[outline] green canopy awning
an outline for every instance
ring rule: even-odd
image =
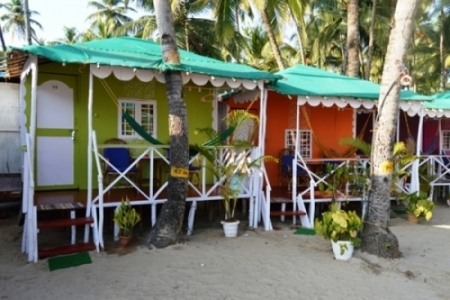
[[[118,37],[116,38],[97,40],[83,43],[73,44],[62,44],[50,46],[38,46],[34,45],[30,46],[9,48],[7,54],[18,53],[23,53],[30,54],[47,59],[54,62],[67,63],[96,64],[104,66],[118,66],[130,68],[153,70],[162,72],[170,70],[201,74],[217,77],[253,80],[274,80],[281,77],[269,72],[261,71],[246,65],[225,62],[195,54],[184,50],[180,50],[181,64],[169,64],[162,62],[161,45],[151,41],[130,37]]]
[[[348,97],[374,100],[378,100],[381,86],[372,82],[354,77],[345,76],[323,70],[313,67],[302,65],[297,65],[276,73],[284,78],[270,84],[270,88],[281,94],[287,95],[308,96],[339,97]],[[421,95],[410,91],[401,91],[401,100],[412,100],[423,101],[430,100],[430,97]]]
[[[431,96],[433,100],[425,103],[425,107],[426,109],[445,110],[450,110],[450,91],[446,91],[446,92],[438,93]]]

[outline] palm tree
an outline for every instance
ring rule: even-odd
[[[58,40],[58,42],[66,44],[73,44],[79,42],[80,38],[80,34],[75,27],[68,27],[64,26],[63,29],[64,33],[64,37]]]
[[[0,40],[2,48],[2,51],[5,52],[6,52],[7,48],[6,49],[6,44],[4,38],[2,29],[1,27],[1,23],[0,26]]]
[[[126,15],[129,12],[135,12],[136,10],[128,6],[129,0],[103,0],[99,1],[89,1],[88,6],[96,9],[97,11],[89,15],[86,19],[88,21],[92,21],[91,28],[97,28],[97,23],[102,22],[110,24],[115,28],[117,28],[128,22],[132,21],[132,19]]]
[[[208,4],[198,0],[187,0],[183,1],[177,0],[170,0],[174,24],[176,38],[178,47],[199,54],[215,58],[222,58],[222,54],[219,46],[219,39],[214,30],[215,21],[199,16],[206,8]],[[154,5],[154,1],[144,0],[139,0],[138,5],[150,13],[138,19],[127,23],[122,26],[117,30],[116,34],[124,34],[128,33],[138,37],[146,39],[155,37],[156,29],[157,31]]]
[[[395,140],[395,131],[397,120],[400,90],[399,79],[404,69],[405,57],[412,38],[414,19],[418,0],[398,0],[395,12],[393,27],[390,36],[386,59],[383,72],[383,76],[378,108],[378,117],[373,140],[373,150],[371,156],[371,181],[365,225],[362,235],[361,250],[386,258],[397,258],[401,255],[397,238],[389,229],[388,225],[390,208],[390,191],[393,168],[393,147]]]
[[[169,119],[170,149],[170,165],[171,169],[176,168],[188,169],[189,155],[189,148],[188,133],[186,113],[186,105],[182,97],[183,94],[181,72],[177,71],[165,71],[165,78],[170,118]],[[168,199],[163,205],[161,212],[155,225],[148,235],[143,244],[147,247],[154,246],[158,248],[165,247],[176,243],[182,227],[185,209],[187,193],[187,178],[171,175],[169,178],[168,189]],[[159,33],[161,37],[162,55],[164,62],[168,64],[180,64],[180,58],[176,42],[175,32],[168,0],[153,0],[154,4]]]
[[[3,32],[9,32],[13,38],[17,36],[21,39],[25,39],[26,35],[26,24],[23,0],[10,0],[10,3],[0,4],[0,8],[4,8],[7,12],[1,15],[0,16],[0,20],[4,22],[3,27]],[[42,30],[42,26],[39,22],[35,21],[32,17],[40,14],[36,11],[29,10],[30,21],[30,34],[33,40],[37,41],[36,33],[34,27],[36,27]]]
[[[84,42],[93,40],[98,39],[105,39],[110,38],[116,36],[116,23],[111,19],[107,19],[103,20],[97,20],[94,27],[92,27],[81,35],[81,40]]]
[[[359,54],[360,46],[359,23],[359,9],[358,0],[349,0],[347,6],[347,45],[346,43],[348,69],[346,73],[350,76],[359,77],[360,69],[360,58]]]
[[[317,1],[311,3],[311,13],[306,24],[306,30],[310,43],[308,46],[307,56],[310,62],[320,68],[325,68],[326,66],[330,66],[334,69],[341,69],[340,73],[345,73],[345,59],[346,55],[345,46],[346,27],[344,26],[344,22],[345,17],[341,8],[336,6],[334,2],[330,3]]]

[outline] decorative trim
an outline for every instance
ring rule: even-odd
[[[360,108],[371,109],[377,106],[378,101],[374,100],[357,99],[349,98],[325,97],[315,96],[297,96],[297,105],[303,105],[307,103],[312,106],[322,105],[325,107],[330,107],[334,105],[340,108],[345,108],[343,107],[349,106],[353,108]],[[400,109],[406,112],[410,116],[419,115],[421,110],[423,106],[423,102],[419,101],[401,101],[399,105]],[[450,116],[450,111],[448,113]]]
[[[128,81],[132,79],[136,76],[140,81],[148,82],[156,78],[157,81],[161,83],[165,83],[165,78],[163,73],[140,69],[134,69],[122,67],[100,66],[94,64],[90,64],[90,69],[93,75],[103,79],[111,75],[111,72],[118,79],[122,81]],[[198,86],[203,86],[209,83],[215,87],[221,87],[226,84],[231,88],[237,88],[241,86],[248,90],[252,90],[256,88],[262,89],[264,84],[263,80],[254,81],[250,80],[240,80],[232,78],[224,78],[186,72],[182,72],[182,80],[183,84],[187,84],[190,81]]]

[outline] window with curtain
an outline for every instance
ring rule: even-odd
[[[157,106],[157,102],[153,100],[120,99],[119,98],[119,102],[120,108],[118,114],[119,122],[118,137],[126,139],[129,138],[141,138],[126,121],[122,116],[122,110],[124,111],[133,118],[151,135],[156,138],[156,128]]]

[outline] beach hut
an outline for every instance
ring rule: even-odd
[[[284,194],[283,198],[293,204],[293,210],[301,210],[306,209],[304,203],[309,204],[308,212],[301,217],[302,225],[312,227],[315,213],[315,203],[331,201],[330,196],[318,199],[316,191],[319,183],[324,181],[326,175],[317,175],[324,170],[324,165],[331,162],[339,165],[343,163],[361,164],[361,168],[367,166],[368,160],[357,156],[355,148],[340,145],[339,140],[344,137],[366,137],[367,141],[371,141],[371,132],[376,113],[380,89],[378,84],[352,77],[345,76],[308,66],[298,65],[276,73],[284,78],[269,86],[267,117],[266,154],[278,155],[279,151],[289,147],[295,149],[295,159],[291,169],[296,173],[301,172],[306,179],[306,187],[302,189],[297,189],[297,184],[300,178],[294,174],[290,183],[291,194]],[[408,91],[401,91],[401,98],[400,109],[410,116],[418,115],[422,110],[422,102],[430,98]],[[267,171],[272,184],[277,182],[277,174],[281,169],[272,168]],[[352,198],[347,196],[342,199],[360,201],[362,197]],[[270,200],[266,199],[269,207]]]
[[[117,207],[122,197],[128,196],[133,205],[150,205],[152,225],[156,220],[156,206],[166,200],[167,177],[163,168],[168,164],[166,152],[169,137],[167,125],[168,110],[164,82],[164,70],[181,71],[190,129],[189,138],[192,144],[205,142],[204,138],[194,134],[194,128],[209,127],[220,129],[222,112],[229,110],[217,101],[218,94],[234,89],[241,89],[244,98],[248,90],[253,98],[260,98],[260,118],[264,120],[265,99],[264,84],[280,76],[242,65],[224,62],[180,50],[181,64],[167,64],[162,61],[160,44],[130,37],[121,37],[69,45],[12,47],[7,52],[5,76],[20,79],[21,141],[24,152],[23,176],[24,180],[23,212],[26,213],[23,248],[31,262],[43,257],[104,247],[103,236],[103,209]],[[82,243],[76,243],[75,231],[72,236],[71,244],[48,250],[38,250],[37,234],[39,229],[57,226],[85,225],[86,229]],[[187,199],[191,203],[188,224],[190,234],[192,229],[197,201],[221,200],[216,191],[219,183],[208,187],[211,179],[203,173],[198,183],[189,183],[192,192]],[[109,163],[105,149],[117,149],[126,148],[133,162],[119,170]],[[40,210],[71,210],[70,219],[56,224],[50,221],[43,224],[36,221]],[[261,188],[261,179],[255,175],[241,196],[250,198],[250,208],[258,206],[256,194]],[[134,192],[114,197],[118,192],[128,189],[111,189],[122,183],[130,185]],[[108,182],[104,181],[105,169],[115,171],[116,176]],[[256,156],[264,152],[261,144],[250,149]],[[265,129],[262,122],[258,134],[258,140],[263,142]],[[250,213],[249,226],[255,226],[259,217]],[[147,166],[143,179],[142,168],[136,170],[138,165],[145,162]],[[93,230],[93,244],[89,237],[89,225]],[[50,190],[58,192],[37,192]]]
[[[422,141],[418,142],[424,148],[419,148],[417,154],[420,158],[419,166],[422,171],[417,174],[418,187],[425,182],[429,182],[430,188],[430,199],[434,199],[438,194],[434,193],[434,187],[442,187],[441,192],[441,196],[446,197],[450,191],[446,191],[450,185],[450,180],[447,178],[450,173],[450,92],[447,91],[431,96],[432,100],[425,103],[423,111],[421,115],[421,122],[423,122],[423,134]],[[427,148],[433,148],[433,152],[426,151]]]

